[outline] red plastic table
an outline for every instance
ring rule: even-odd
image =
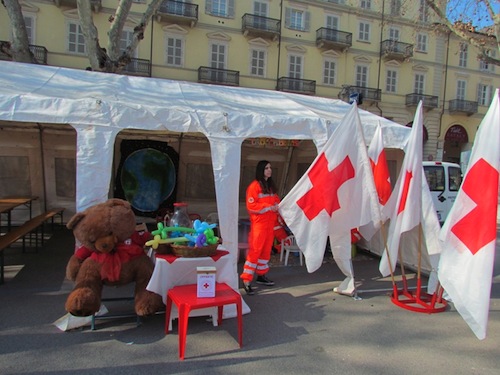
[[[222,323],[223,305],[236,304],[238,324],[238,338],[240,349],[243,344],[242,315],[242,300],[241,295],[225,283],[216,283],[215,297],[209,297],[197,298],[197,284],[192,284],[177,286],[168,290],[167,295],[165,321],[165,333],[168,334],[172,302],[176,304],[179,313],[178,324],[179,346],[179,359],[184,360],[189,315],[191,310],[212,307],[218,307],[218,326]]]

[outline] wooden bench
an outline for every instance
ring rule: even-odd
[[[47,211],[27,221],[22,225],[13,229],[0,237],[0,284],[4,283],[4,256],[3,251],[11,245],[20,239],[22,239],[22,248],[25,253],[25,239],[26,235],[35,232],[35,251],[38,251],[38,229],[41,228],[41,246],[43,246],[44,236],[44,225],[46,221],[50,219],[53,227],[54,223],[54,218],[59,215],[60,219],[60,224],[63,225],[63,216],[64,208],[55,208]]]

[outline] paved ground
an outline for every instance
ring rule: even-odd
[[[451,305],[443,314],[424,314],[411,312],[394,305],[384,290],[391,282],[378,276],[378,260],[361,252],[355,259],[354,266],[360,288],[360,300],[335,294],[331,290],[344,279],[336,265],[327,257],[319,270],[310,274],[291,256],[292,266],[284,267],[274,258],[270,276],[277,282],[274,288],[260,287],[256,296],[244,297],[252,312],[244,316],[244,348],[238,349],[236,319],[226,319],[221,327],[214,327],[203,318],[190,318],[185,361],[178,361],[178,340],[176,323],[172,334],[164,336],[164,314],[144,319],[140,326],[136,326],[134,319],[99,320],[95,331],[86,328],[68,332],[59,331],[52,323],[65,314],[64,302],[73,285],[64,279],[64,268],[74,246],[71,232],[59,230],[39,253],[21,254],[20,249],[8,249],[6,259],[8,265],[22,265],[18,274],[0,287],[0,374],[7,374],[160,374],[392,374],[498,374],[500,366],[500,268],[498,250],[491,301],[488,334],[484,341],[479,341]],[[128,301],[113,307],[129,309]]]

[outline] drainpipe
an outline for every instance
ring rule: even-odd
[[[448,35],[447,40],[446,58],[445,63],[445,72],[444,76],[443,93],[443,98],[441,111],[439,119],[438,138],[441,136],[442,124],[445,108],[446,96],[447,76],[448,72],[449,52],[449,47],[451,31],[447,30]]]
[[[281,40],[282,28],[283,8],[283,0],[281,0],[280,3],[280,25],[278,39],[278,49],[277,68],[276,87],[276,91],[278,88],[278,82],[280,75],[280,68],[281,48]]]
[[[152,16],[151,19],[151,32],[150,49],[150,63],[151,67],[150,76],[152,76],[152,68],[153,64],[152,62],[153,44],[153,40],[154,22],[154,16]]]
[[[385,17],[384,19],[385,7],[385,0],[383,0],[382,3],[381,28],[380,31],[379,56],[378,73],[377,87],[377,91],[378,90],[380,89],[381,69],[382,53],[381,44],[383,40],[383,36]],[[378,101],[377,100],[375,105],[379,111],[380,112],[380,116],[383,117],[383,112],[379,105]]]

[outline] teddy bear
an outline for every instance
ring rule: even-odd
[[[159,310],[163,304],[161,296],[145,289],[153,272],[154,264],[144,251],[144,244],[152,237],[148,231],[136,231],[136,219],[129,202],[119,199],[110,199],[105,202],[94,205],[81,212],[76,213],[67,223],[67,228],[72,230],[76,241],[79,246],[69,260],[66,267],[66,275],[68,279],[75,282],[74,288],[68,297],[65,305],[66,311],[75,316],[89,316],[98,312],[101,304],[101,296],[104,285],[117,286],[135,282],[134,303],[137,316],[145,316],[153,314]]]

